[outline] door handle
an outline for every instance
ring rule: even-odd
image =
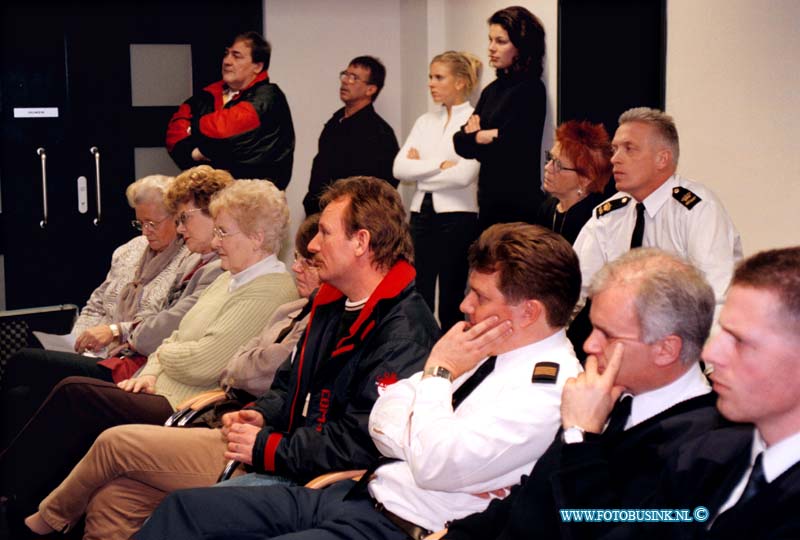
[[[46,151],[44,147],[40,147],[35,151],[40,158],[41,164],[42,196],[43,210],[43,218],[39,224],[40,228],[44,229],[47,224],[48,215],[47,192],[46,165]]]
[[[93,221],[94,226],[98,226],[101,220],[102,215],[101,196],[100,162],[100,151],[96,146],[90,147],[90,153],[94,156],[95,164],[96,188],[97,217]]]

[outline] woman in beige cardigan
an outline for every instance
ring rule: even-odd
[[[0,458],[0,494],[10,496],[10,526],[20,525],[22,517],[34,510],[36,504],[80,458],[104,429],[116,425],[131,423],[160,424],[173,413],[176,405],[190,396],[216,387],[221,373],[232,353],[261,330],[278,306],[298,297],[290,275],[276,256],[287,228],[289,217],[285,195],[269,182],[239,180],[215,195],[209,207],[214,220],[215,247],[225,270],[203,293],[195,306],[185,315],[176,331],[151,355],[139,376],[114,384],[94,379],[71,377],[60,382],[29,424]]]

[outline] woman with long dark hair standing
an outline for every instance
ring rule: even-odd
[[[481,164],[478,185],[479,225],[481,231],[495,223],[519,221],[531,222],[544,197],[540,184],[540,152],[546,109],[546,92],[541,79],[545,46],[543,24],[524,7],[514,6],[497,11],[489,19],[489,64],[496,69],[497,78],[483,90],[474,112],[465,125],[453,137],[456,152],[463,157],[477,159]]]

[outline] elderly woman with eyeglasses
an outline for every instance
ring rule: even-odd
[[[128,423],[161,424],[174,412],[176,406],[190,396],[216,387],[225,365],[236,349],[261,331],[277,307],[298,298],[293,280],[277,257],[288,226],[289,216],[285,195],[270,182],[258,180],[239,180],[213,196],[209,207],[214,223],[213,247],[219,254],[223,272],[201,295],[197,302],[182,319],[177,329],[149,357],[139,375],[116,384],[83,377],[68,377],[59,383],[32,419],[0,458],[0,494],[14,501],[12,513],[20,519],[35,510],[35,503],[54,488],[64,473],[76,463],[104,429]],[[52,452],[52,444],[57,445],[58,451]]]
[[[133,224],[144,233],[117,248],[112,255],[111,267],[104,282],[93,292],[73,327],[76,354],[38,349],[23,349],[8,359],[0,395],[0,449],[5,448],[10,440],[33,414],[55,385],[63,378],[73,375],[82,375],[112,381],[112,370],[98,364],[96,356],[105,357],[107,347],[113,348],[129,340],[136,325],[150,314],[161,310],[170,290],[189,254],[176,230],[174,213],[165,203],[164,196],[175,179],[162,175],[152,175],[141,178],[127,187],[126,196],[137,217]],[[82,353],[93,353],[91,357]]]
[[[152,175],[139,179],[127,187],[126,194],[129,203],[136,213],[136,219],[132,223],[142,234],[117,249],[112,256],[111,268],[106,279],[92,294],[73,327],[72,333],[77,336],[75,343],[75,352],[100,351],[117,339],[128,336],[134,321],[142,310],[161,306],[183,260],[188,254],[176,230],[174,214],[165,206],[164,195],[174,178],[161,175]]]

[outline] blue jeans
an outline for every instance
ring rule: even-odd
[[[214,487],[241,487],[264,486],[278,485],[291,486],[297,485],[293,480],[277,475],[253,473],[248,473],[224,481],[214,485]]]

